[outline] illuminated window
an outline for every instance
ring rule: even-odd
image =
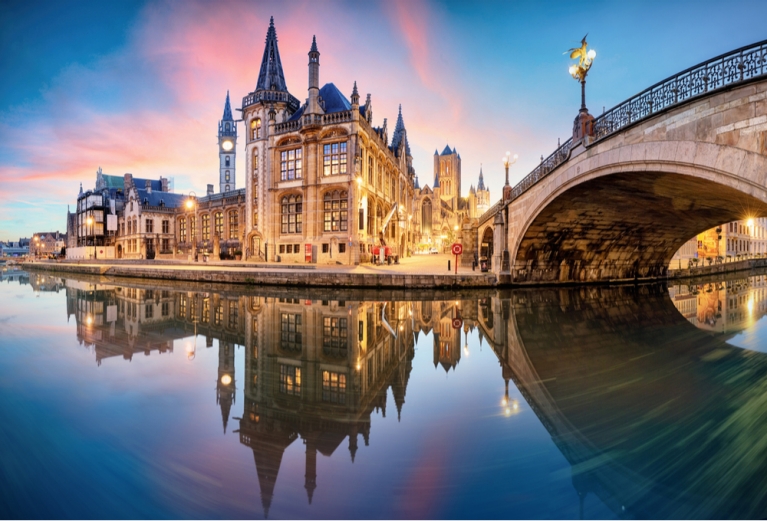
[[[326,192],[324,196],[324,231],[346,231],[348,226],[348,216],[347,212],[348,202],[348,195],[346,191],[336,191],[330,192]]]
[[[281,207],[281,233],[302,233],[302,197],[299,195],[283,196]]]
[[[202,222],[202,240],[210,240],[210,218],[209,214],[205,214],[201,216]]]
[[[185,243],[186,241],[186,219],[182,217],[179,221],[179,234],[180,242]]]
[[[368,183],[371,187],[373,184],[373,178],[374,174],[373,163],[373,157],[369,155],[368,158]]]
[[[259,139],[261,136],[261,118],[257,118],[251,121],[251,138],[254,139]]]
[[[228,320],[228,324],[230,328],[236,328],[238,321],[238,309],[236,301],[229,301],[228,305],[229,309],[228,308],[229,315]]]
[[[301,352],[302,348],[302,316],[299,314],[295,314],[281,313],[281,330],[280,347],[285,350],[295,352]]]
[[[238,239],[238,211],[233,211],[229,213],[229,239]]]
[[[196,217],[193,216],[189,218],[190,232],[190,242],[194,242],[196,238]]]
[[[301,388],[301,368],[296,366],[281,364],[280,367],[280,392],[284,394],[295,396],[300,396]]]
[[[302,148],[297,149],[287,150],[281,152],[281,180],[283,181],[297,179],[302,179]]]
[[[323,150],[324,151],[323,172],[324,176],[335,175],[342,175],[347,173],[347,142],[341,142],[324,145]]]
[[[205,298],[204,300],[203,298],[202,309],[202,314],[201,321],[204,323],[208,323],[210,319],[210,302],[209,298]]]
[[[348,331],[346,318],[332,317],[323,317],[323,354],[337,358],[346,358],[347,354],[347,347],[348,343],[347,338]]]
[[[215,226],[215,233],[221,238],[223,238],[223,214],[220,212],[216,212],[214,216]]]
[[[323,371],[322,376],[322,400],[327,402],[343,404],[345,403],[346,388],[346,376],[345,374],[328,371]]]
[[[219,304],[215,307],[214,318],[214,325],[221,325],[223,317],[223,306],[219,301]]]

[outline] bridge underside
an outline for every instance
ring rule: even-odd
[[[571,188],[552,201],[538,214],[520,239],[515,260],[513,277],[515,282],[583,282],[651,278],[665,276],[668,264],[675,252],[688,240],[700,232],[724,223],[746,218],[767,216],[767,203],[749,194],[705,179],[686,175],[635,171],[599,177]]]

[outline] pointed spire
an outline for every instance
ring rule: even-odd
[[[223,116],[222,121],[233,121],[233,119],[230,102],[229,90],[227,90],[227,94],[225,104]]]
[[[437,156],[440,154],[438,152],[436,148],[435,151],[434,155]]]
[[[81,181],[80,186],[79,195],[82,195],[83,193],[82,183]]]
[[[313,35],[313,40],[310,52],[319,52],[316,43],[316,37],[317,36]]]
[[[449,146],[450,145],[446,145],[441,154],[442,155],[451,155],[453,152]]]
[[[438,171],[435,175],[435,177],[434,181],[433,188],[439,188],[440,186],[439,177],[439,173]]]
[[[276,32],[272,16],[266,38],[266,43],[259,74],[256,90],[275,90],[285,92],[288,90],[286,86],[278,48]]]
[[[402,108],[400,103],[399,108],[399,112],[392,139],[392,144],[391,146],[392,150],[396,151],[400,145],[401,142],[404,141],[407,154],[410,154],[410,150],[406,135],[406,131],[402,115]]]
[[[479,181],[477,187],[478,190],[485,190],[485,186],[484,182],[482,166],[481,165],[479,177]]]
[[[416,174],[415,179],[414,188],[420,190],[419,182],[418,177]]]
[[[359,95],[357,87],[356,81],[354,81],[353,92],[352,90],[351,101],[352,105],[359,105]]]

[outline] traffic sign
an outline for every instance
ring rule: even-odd
[[[461,255],[463,251],[463,246],[459,243],[455,243],[451,246],[451,250],[454,255]]]
[[[460,329],[462,326],[462,319],[460,318],[454,318],[452,321],[452,327],[455,329]]]

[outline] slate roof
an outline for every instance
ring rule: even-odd
[[[440,155],[449,155],[453,154],[453,152],[449,146],[450,145],[446,145],[446,146]]]
[[[394,133],[392,138],[391,149],[396,152],[404,136],[406,152],[410,156],[410,149],[406,134],[406,130],[403,122],[401,105],[400,104],[398,118],[396,123]]]
[[[153,189],[151,193],[144,189],[137,189],[139,199],[142,205],[157,206],[164,206],[170,208],[177,208],[183,205],[188,196],[181,194],[157,191]]]
[[[275,90],[284,92],[288,91],[285,80],[278,49],[276,31],[274,25],[273,17],[271,17],[266,39],[266,43],[256,87],[256,91],[261,90]]]
[[[110,190],[110,191],[119,189],[123,190],[125,189],[123,176],[118,176],[102,174],[102,178],[106,188]],[[138,178],[133,178],[134,185],[139,188],[144,189],[147,181],[150,181],[150,185],[153,191],[162,191],[162,184],[160,180],[150,180]]]
[[[322,100],[324,110],[326,114],[351,110],[351,104],[347,99],[333,83],[326,83],[319,91],[319,95]],[[303,104],[287,121],[294,121],[299,119],[303,114],[307,104]],[[364,115],[364,110],[360,112]]]
[[[224,110],[222,121],[233,121],[233,118],[230,103],[229,91],[227,91],[227,93]]]

